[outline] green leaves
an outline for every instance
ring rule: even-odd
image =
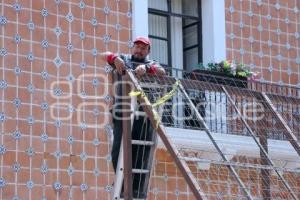
[[[206,66],[202,63],[201,63],[196,66],[200,69],[204,69],[215,72],[221,73],[228,76],[239,77],[251,77],[255,74],[248,69],[246,67],[243,63],[239,63],[237,64],[233,62],[227,61],[229,60],[225,60],[218,63],[216,63],[212,62],[207,64],[207,66]]]

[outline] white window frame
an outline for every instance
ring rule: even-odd
[[[226,59],[226,42],[225,19],[225,0],[202,0],[201,10],[202,14],[202,35],[203,63],[206,64],[210,62],[218,62]],[[149,31],[148,28],[148,0],[132,0],[132,15],[133,13],[132,22],[132,37],[134,38],[137,36],[148,36]],[[183,66],[179,64],[171,63],[175,66]]]

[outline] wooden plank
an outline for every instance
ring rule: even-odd
[[[130,85],[128,84],[127,77],[123,75],[123,80],[122,89],[123,95],[122,104],[122,114],[123,120],[122,118],[123,132],[123,144],[124,172],[124,199],[127,200],[131,200],[133,197],[133,193],[132,182],[133,184],[132,175],[132,154],[131,133],[131,103],[130,98],[128,95],[130,91]]]
[[[150,102],[146,102],[144,98],[142,98],[139,94],[138,98],[141,103],[143,107],[143,109],[147,114],[152,125],[156,130],[162,141],[171,155],[180,171],[188,184],[196,199],[200,200],[205,199],[206,199],[202,190],[199,185],[197,181],[190,170],[185,161],[179,159],[179,153],[175,146],[168,137],[164,128],[164,126],[159,123],[158,125],[156,124],[155,115],[155,111],[149,103]],[[131,80],[138,91],[143,91],[131,71],[127,71],[127,75],[128,75],[130,80]]]

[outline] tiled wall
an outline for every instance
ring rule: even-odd
[[[69,199],[109,199],[109,192],[113,180],[113,176],[110,158],[110,137],[111,126],[108,108],[112,101],[110,67],[101,61],[98,54],[106,50],[128,52],[131,38],[131,16],[130,1],[124,0],[101,0],[97,1],[64,0],[5,0],[0,2],[0,104],[0,199],[43,199]]]
[[[258,78],[262,81],[269,81],[280,84],[290,84],[300,86],[300,0],[286,0],[282,1],[270,0],[225,0],[226,28],[226,37],[227,59],[246,64],[251,70],[259,72]],[[151,185],[151,197],[154,199],[195,199],[188,188],[184,180],[169,154],[161,149],[157,153],[157,159],[154,166],[154,170]],[[228,178],[230,173],[227,168],[211,165],[209,170],[200,170],[195,166],[191,166],[194,174],[197,177],[201,187],[210,199],[241,199],[245,198],[244,194],[232,177]],[[241,178],[247,185],[253,197],[262,198],[261,183],[265,181],[261,179],[260,170],[247,169],[238,171]],[[272,190],[271,194],[273,198],[291,199],[276,176],[271,176]],[[298,174],[292,174],[291,179],[287,178],[294,187],[295,182],[298,178]]]
[[[108,109],[111,104],[111,69],[99,59],[98,53],[107,50],[115,52],[128,52],[131,44],[131,15],[130,0],[84,0],[3,0],[0,5],[0,96],[1,105],[0,112],[0,199],[50,199],[110,199],[110,191],[114,176],[112,170],[110,159],[111,121]],[[266,1],[226,0],[227,57],[240,61],[261,72],[262,80],[295,84],[300,83],[299,21],[299,12],[295,8],[298,0],[276,1],[272,0]],[[194,199],[186,184],[169,155],[161,148],[157,153],[150,189],[150,199]],[[195,175],[207,181],[220,179],[215,171],[199,171],[194,167]],[[217,191],[223,191],[231,199],[230,195],[237,187],[221,188],[224,182],[219,182]],[[217,194],[215,190],[204,184],[208,194]]]
[[[253,71],[257,71],[261,74],[259,76],[262,81],[269,81],[279,83],[291,84],[300,86],[300,4],[299,0],[225,0],[226,4],[226,35],[227,59],[234,60],[247,64]]]

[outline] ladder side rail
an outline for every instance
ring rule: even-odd
[[[117,167],[117,171],[115,176],[114,183],[112,200],[119,200],[122,189],[124,177],[124,172],[123,174],[124,168],[124,163],[123,146],[123,136],[122,139],[120,149],[118,161]]]
[[[124,163],[123,167],[124,179],[124,199],[127,200],[132,200],[133,196],[133,191],[132,184],[133,186],[132,171],[132,154],[131,133],[131,101],[129,95],[130,86],[128,83],[128,79],[125,75],[122,78],[123,83],[122,86],[123,97],[122,102],[122,118],[123,137],[122,135],[123,141],[123,155]]]
[[[163,125],[161,124],[156,125],[155,114],[154,116],[155,111],[149,103],[144,100],[145,99],[140,96],[138,96],[138,98],[152,125],[152,126],[156,128],[156,130],[160,137],[162,141],[171,155],[186,181],[194,195],[197,200],[199,200],[206,199],[204,195],[204,193],[200,187],[197,181],[190,170],[186,162],[180,159],[179,158],[179,152],[176,148],[175,146],[170,140],[166,134],[166,132]],[[127,70],[127,74],[129,78],[132,82],[135,87],[138,91],[143,91],[141,87],[135,77],[131,71]]]

